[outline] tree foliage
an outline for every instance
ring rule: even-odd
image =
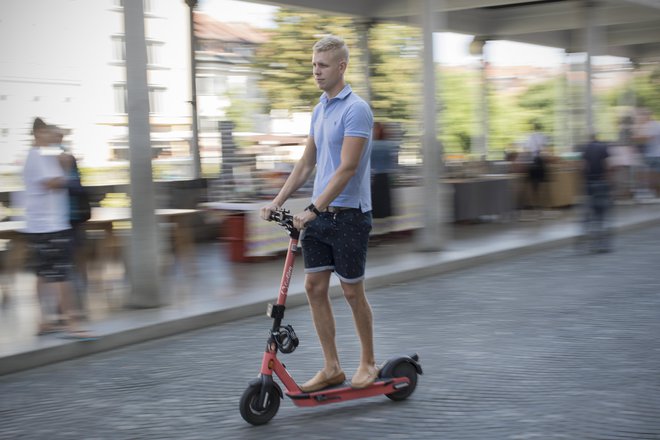
[[[258,85],[267,97],[267,110],[308,111],[316,104],[321,93],[313,81],[311,63],[313,44],[324,35],[333,34],[341,36],[350,48],[350,60],[346,80],[359,95],[367,97],[364,60],[358,42],[358,25],[351,17],[322,15],[310,12],[281,8],[275,15],[275,27],[268,42],[259,48],[254,64],[262,77]],[[418,28],[389,23],[375,23],[369,29],[369,63],[371,105],[377,120],[400,122],[410,143],[418,145],[421,132],[422,88],[422,48],[421,33]],[[559,76],[532,85],[517,93],[497,89],[492,85],[488,95],[489,147],[492,156],[497,156],[499,152],[519,145],[531,131],[534,122],[539,122],[551,139],[558,133],[556,125],[563,106],[581,97],[584,92],[567,86],[566,92],[573,97],[568,103],[559,102]],[[478,95],[480,76],[468,68],[461,69],[437,68],[438,83],[439,135],[446,153],[469,153],[472,139],[477,131],[476,109],[480,102]],[[660,116],[660,71],[635,76],[632,86],[639,105],[647,106]],[[595,117],[598,125],[608,137],[615,133],[616,103],[611,98],[597,96],[599,112]],[[583,122],[583,118],[569,114],[564,117],[573,118],[572,128]]]
[[[350,50],[350,60],[346,78],[349,83],[359,75],[360,52],[357,42],[357,35],[351,18],[347,17],[322,15],[310,12],[280,8],[275,17],[276,28],[271,34],[268,42],[261,46],[256,54],[255,65],[262,75],[259,85],[266,92],[269,110],[274,109],[297,110],[309,110],[318,100],[321,93],[313,80],[311,62],[313,44],[325,35],[334,34],[343,38]]]
[[[421,110],[421,52],[422,48],[421,35],[419,29],[401,25],[385,23],[374,24],[369,34],[371,102],[376,117],[383,120],[409,123],[417,118]]]
[[[263,76],[259,84],[268,98],[268,110],[277,109],[292,110],[309,110],[318,100],[321,93],[313,80],[311,62],[313,44],[324,35],[333,34],[340,36],[346,41],[350,51],[350,59],[346,80],[357,93],[366,98],[369,94],[364,73],[366,69],[358,40],[358,26],[352,18],[343,16],[328,16],[304,11],[281,8],[275,16],[276,29],[271,33],[269,41],[258,50],[255,65]],[[401,25],[386,23],[378,23],[371,26],[368,34],[370,57],[369,65],[371,102],[375,116],[378,120],[403,122],[406,132],[417,132],[414,121],[419,120],[421,96],[420,83],[421,59],[421,35],[418,29]]]

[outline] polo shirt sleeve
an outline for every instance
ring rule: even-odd
[[[373,115],[367,103],[363,101],[352,103],[352,105],[347,109],[344,124],[344,136],[368,138],[370,137],[373,125]]]

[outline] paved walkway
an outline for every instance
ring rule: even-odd
[[[380,397],[315,408],[298,408],[284,399],[276,417],[265,427],[252,427],[240,419],[238,401],[248,382],[257,375],[269,320],[263,315],[7,376],[0,377],[0,438],[43,439],[293,439],[445,439],[449,440],[552,439],[660,439],[660,333],[659,225],[619,234],[614,254],[578,254],[570,245],[495,261],[460,271],[371,289],[370,298],[375,314],[376,352],[380,360],[407,351],[418,351],[424,371],[414,395],[402,403]],[[303,382],[320,367],[320,351],[306,306],[288,309],[284,322],[293,324],[302,343],[294,354],[282,356],[294,378]],[[344,368],[351,376],[360,356],[350,310],[342,298],[332,302],[337,316],[338,345]]]
[[[22,274],[16,284],[13,300],[7,308],[0,310],[0,374],[5,374],[105,350],[250,316],[263,314],[267,303],[273,301],[276,296],[283,263],[282,259],[258,263],[227,263],[225,245],[216,243],[197,248],[194,270],[174,264],[164,276],[163,294],[169,305],[155,310],[126,310],[121,308],[121,299],[125,292],[125,286],[116,267],[103,267],[106,279],[103,285],[92,285],[90,292],[91,320],[88,327],[103,337],[98,341],[88,343],[65,341],[54,336],[34,337],[37,308],[32,275]],[[435,253],[419,253],[414,251],[414,241],[410,238],[391,239],[371,246],[367,272],[367,288],[371,289],[478,264],[571,241],[579,231],[575,220],[576,210],[569,210],[537,222],[517,222],[451,226],[444,251]],[[615,218],[616,227],[624,229],[660,222],[660,205],[618,206]],[[299,260],[290,289],[289,306],[305,303],[302,264]],[[333,278],[332,295],[340,295],[337,280]]]

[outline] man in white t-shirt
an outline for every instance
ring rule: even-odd
[[[58,304],[60,311],[67,316],[67,336],[78,339],[85,339],[90,337],[89,333],[79,330],[71,314],[73,310],[72,286],[69,279],[72,265],[72,237],[69,216],[68,186],[69,181],[63,168],[59,150],[51,151],[50,146],[53,136],[53,130],[41,118],[36,118],[33,125],[34,144],[28,153],[23,172],[25,191],[25,212],[26,226],[24,232],[30,248],[32,264],[37,276],[37,291],[42,309],[38,335],[48,334],[62,329],[49,320],[48,306],[53,303]]]

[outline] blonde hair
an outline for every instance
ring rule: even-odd
[[[349,59],[349,52],[348,48],[343,40],[339,37],[333,35],[329,35],[316,42],[313,47],[313,51],[317,52],[336,51],[338,54],[340,59],[348,63]]]

